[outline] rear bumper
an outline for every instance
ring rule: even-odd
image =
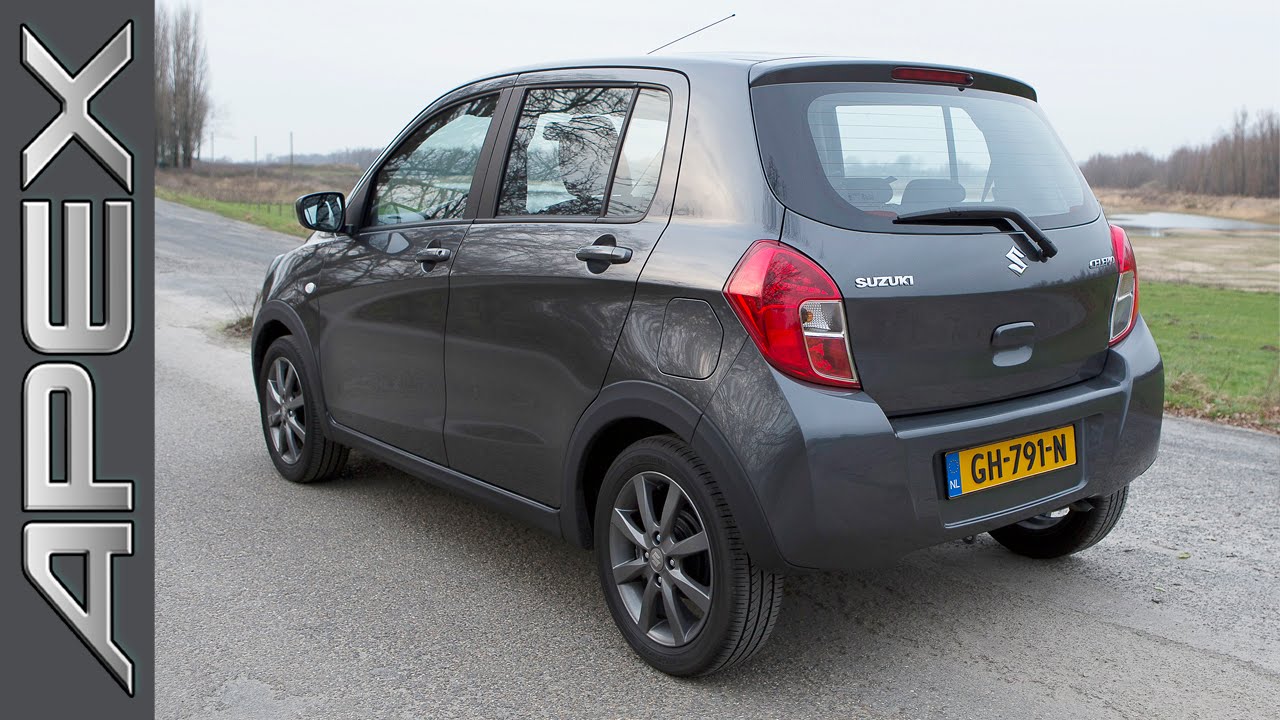
[[[1113,493],[1143,473],[1155,459],[1161,427],[1164,388],[1162,361],[1148,329],[1141,319],[1128,338],[1109,351],[1103,373],[1090,380],[1046,393],[963,409],[890,419],[866,394],[828,391],[790,380],[769,368],[748,344],[706,409],[694,442],[718,458],[728,498],[756,561],[779,570],[855,568],[889,564],[910,551],[953,539],[984,532],[1061,507],[1079,499]],[[945,497],[944,453],[1067,424],[1074,424],[1080,453],[1077,465],[950,500]]]

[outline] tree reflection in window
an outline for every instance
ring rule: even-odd
[[[623,88],[535,88],[526,94],[506,164],[497,214],[504,216],[539,215],[600,216],[604,209],[604,198],[623,125],[635,91]]]
[[[395,151],[378,172],[375,182],[370,222],[375,225],[390,225],[463,217],[478,159],[496,106],[498,95],[489,95],[444,111],[421,126]]]
[[[661,170],[668,131],[670,111],[670,96],[665,90],[643,89],[639,93],[626,128],[626,135],[615,171],[607,212],[609,216],[638,216],[646,213],[655,194]]]

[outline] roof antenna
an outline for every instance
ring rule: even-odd
[[[669,42],[650,51],[645,55],[650,55],[654,53],[700,32],[723,22],[736,16],[736,12],[723,18]]]

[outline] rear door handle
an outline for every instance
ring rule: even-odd
[[[443,248],[438,247],[434,248],[428,248],[416,255],[416,261],[423,264],[433,264],[449,260],[452,254],[450,248]]]
[[[620,264],[629,262],[632,257],[632,250],[628,248],[609,245],[590,245],[578,249],[576,256],[578,260],[589,263],[593,262],[613,264]]]

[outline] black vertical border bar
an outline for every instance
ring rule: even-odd
[[[0,4],[0,87],[6,107],[0,118],[5,203],[9,257],[0,286],[0,399],[0,462],[4,463],[9,490],[0,495],[0,559],[0,616],[6,641],[6,660],[0,683],[7,717],[153,718],[154,714],[155,661],[154,282],[154,5],[152,0],[13,0]],[[110,354],[42,354],[27,344],[23,332],[23,274],[21,207],[23,199],[51,202],[53,240],[61,241],[61,203],[66,200],[91,201],[92,235],[97,240],[105,231],[105,202],[132,202],[133,248],[132,267],[133,291],[132,334],[125,348]],[[32,367],[48,362],[80,364],[94,380],[94,477],[104,480],[127,480],[133,483],[133,510],[126,512],[25,511],[23,505],[23,380]],[[22,530],[26,524],[42,522],[127,523],[133,528],[132,554],[113,560],[114,640],[134,663],[134,694],[125,691],[23,574]],[[132,59],[90,102],[91,115],[133,156],[132,191],[127,189],[76,141],[67,144],[24,191],[21,176],[22,151],[62,110],[61,103],[21,62],[21,27],[26,26],[73,76],[125,25],[131,26]]]

